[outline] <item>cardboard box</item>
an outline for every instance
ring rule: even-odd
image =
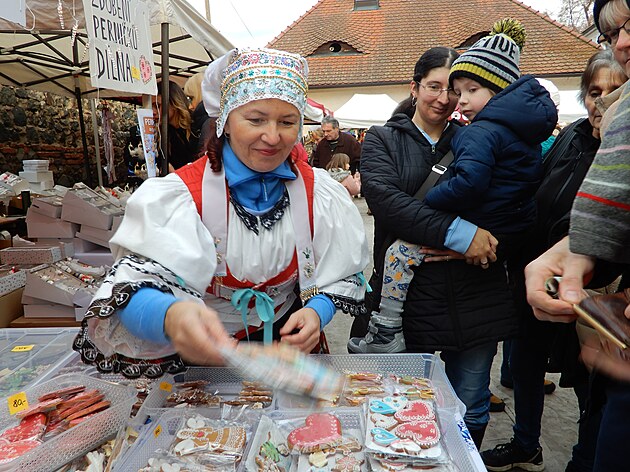
[[[37,182],[29,182],[30,191],[35,193],[44,192],[42,191],[53,189],[54,185],[54,181],[52,180],[45,180],[47,181]]]
[[[57,218],[47,216],[36,212],[29,208],[26,219],[28,238],[73,238],[79,229],[79,225]]]
[[[0,250],[0,263],[5,264],[34,264],[51,263],[56,262],[62,259],[61,249],[59,247],[51,246],[24,246],[20,247],[12,247]]]
[[[125,213],[122,208],[111,203],[104,197],[83,184],[76,184],[72,189],[68,191],[64,197],[61,217],[63,220],[107,230],[111,229],[114,216],[121,216]]]
[[[73,257],[75,252],[74,247],[73,238],[61,238],[57,239],[49,238],[38,238],[37,245],[52,246],[57,246],[61,248],[63,258]]]
[[[80,239],[83,239],[90,242],[95,244],[103,248],[109,248],[109,239],[103,239],[87,234],[86,234],[81,231],[76,232],[76,237]]]
[[[103,247],[96,247],[98,248],[88,252],[76,252],[74,257],[81,262],[87,264],[94,266],[106,266],[110,267],[113,266],[114,262],[113,256],[110,250]]]
[[[2,174],[0,174],[0,186],[1,186],[10,190],[16,195],[20,195],[21,191],[30,190],[30,187],[28,181],[16,175],[9,172],[5,172]]]
[[[96,290],[96,287],[90,287],[77,278],[67,273],[58,274],[58,268],[54,266],[49,266],[39,270],[27,273],[24,294],[25,296],[39,299],[45,301],[49,304],[59,304],[72,307],[76,304],[75,299],[80,301],[84,304],[84,300],[92,297]],[[56,280],[51,280],[54,276]]]
[[[18,269],[16,270],[10,265],[6,266],[0,266],[0,296],[10,293],[25,286],[26,280],[26,272]]]
[[[83,307],[69,307],[64,305],[54,304],[24,304],[23,306],[24,318],[73,318],[77,321],[81,321],[85,316],[87,308]]]
[[[21,298],[23,293],[23,288],[19,289],[4,295],[0,296],[0,328],[7,328],[14,320],[23,315],[23,307],[21,302]]]
[[[52,182],[54,179],[52,171],[20,171],[19,176],[31,183],[35,183],[39,182],[50,181]]]
[[[75,237],[72,241],[74,246],[75,254],[80,253],[88,253],[92,251],[97,250],[101,251],[103,250],[102,246],[96,244],[91,242],[84,239],[78,238]]]
[[[63,198],[58,196],[54,196],[50,197],[40,197],[32,199],[31,207],[29,208],[29,212],[34,212],[53,218],[60,218],[61,216]]]
[[[12,321],[9,326],[12,328],[26,328],[49,327],[80,327],[82,323],[73,318],[66,317],[60,318],[26,318],[23,316],[19,316]]]

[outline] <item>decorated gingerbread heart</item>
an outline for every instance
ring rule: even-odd
[[[398,421],[402,423],[421,420],[432,420],[436,418],[432,407],[429,402],[421,400],[415,400],[407,403],[405,407],[394,414],[394,416]]]
[[[288,435],[287,442],[290,449],[294,449],[302,453],[308,453],[317,451],[328,447],[335,446],[342,441],[341,432],[341,425],[339,419],[334,415],[327,413],[316,413],[308,416],[305,420],[305,425],[294,430]]]
[[[434,446],[439,442],[440,436],[440,432],[437,423],[431,420],[429,421],[421,420],[423,421],[414,421],[401,424],[394,429],[394,434],[401,438],[409,438],[415,442],[423,448],[429,448]]]
[[[42,413],[36,413],[26,417],[20,421],[20,424],[3,432],[0,436],[0,438],[4,439],[9,442],[12,442],[24,440],[37,440],[41,438],[46,430],[47,416]]]

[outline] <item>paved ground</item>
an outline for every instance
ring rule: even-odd
[[[555,393],[546,396],[545,410],[543,415],[542,436],[541,442],[547,472],[563,472],[570,457],[572,445],[576,442],[578,411],[577,402],[573,391],[569,389],[557,389]],[[503,387],[499,383],[499,371],[501,359],[500,351],[495,358],[492,375],[491,390],[506,401],[506,411],[501,413],[492,413],[491,420],[483,445],[482,449],[490,448],[499,443],[507,441],[511,438],[515,415],[513,405],[512,391]],[[347,354],[346,346],[351,320],[349,316],[338,313],[326,330],[332,354]],[[373,228],[373,221],[371,216],[367,215],[367,207],[364,199],[353,199],[362,214],[368,240],[370,252],[372,250]],[[552,374],[548,374],[548,378],[557,382],[559,376]],[[371,273],[371,265],[365,272],[366,276]]]

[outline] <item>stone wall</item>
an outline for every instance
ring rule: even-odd
[[[91,111],[89,101],[83,99],[83,107],[88,147],[88,158],[92,180],[87,182],[83,154],[83,148],[76,99],[46,93],[0,85],[0,173],[7,171],[17,174],[22,168],[22,161],[28,159],[48,159],[56,183],[67,185],[82,181],[94,187],[97,183],[96,161]],[[126,173],[123,154],[123,150],[129,136],[128,129],[136,122],[135,107],[125,103],[106,101],[113,114],[112,131],[117,176],[119,181],[124,180]],[[100,110],[96,110],[100,136],[100,152],[102,165],[106,165],[100,123]],[[107,175],[103,173],[104,184],[107,185]]]

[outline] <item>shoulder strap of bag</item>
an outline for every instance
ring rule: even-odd
[[[434,187],[439,178],[445,173],[449,165],[453,162],[454,158],[453,152],[449,151],[448,153],[444,155],[440,161],[432,167],[431,172],[427,177],[419,189],[415,194],[414,197],[420,200],[424,199],[427,192],[433,187]]]
[[[560,158],[564,156],[573,139],[577,126],[585,120],[581,119],[567,125],[565,132],[555,140],[552,146],[542,160],[545,175],[548,175],[552,169],[556,166]]]

